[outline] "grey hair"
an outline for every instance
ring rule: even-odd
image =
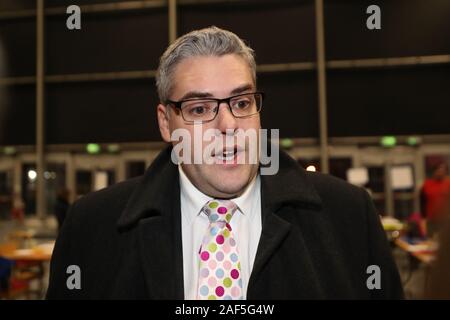
[[[229,31],[214,26],[193,31],[182,36],[172,43],[161,56],[159,65],[156,76],[156,84],[160,101],[162,103],[166,103],[171,93],[173,81],[172,78],[175,67],[184,59],[197,56],[222,56],[228,54],[235,54],[243,58],[245,62],[249,65],[254,84],[256,85],[256,64],[253,50],[248,46],[235,34]]]

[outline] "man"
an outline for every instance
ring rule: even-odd
[[[427,219],[427,234],[431,237],[435,236],[441,225],[443,220],[445,220],[445,214],[446,210],[444,210],[445,204],[450,194],[450,179],[447,175],[448,171],[447,163],[441,161],[433,166],[432,175],[430,178],[426,179],[421,189],[421,203],[422,215]]]
[[[402,291],[398,274],[378,217],[366,192],[330,176],[306,173],[284,152],[279,153],[279,170],[275,175],[263,175],[258,162],[250,161],[257,137],[241,143],[226,144],[228,140],[242,131],[259,131],[263,95],[257,91],[254,52],[234,34],[216,27],[190,32],[175,41],[161,57],[157,78],[157,85],[161,103],[157,107],[158,124],[164,141],[173,143],[174,147],[169,147],[162,152],[143,176],[86,196],[73,205],[58,239],[52,261],[48,298],[213,299],[339,299],[402,298]],[[207,151],[208,146],[201,146],[202,154],[214,163],[193,161],[196,145],[190,138],[200,129],[205,134],[209,129],[219,146]],[[183,138],[184,146],[177,156],[185,158],[178,166],[173,161],[173,152],[182,143],[171,138],[180,132],[186,134]],[[70,265],[79,268],[80,282],[76,283],[75,274],[65,272]]]

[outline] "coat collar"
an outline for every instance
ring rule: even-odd
[[[264,202],[267,208],[274,212],[284,205],[291,205],[305,207],[320,207],[322,204],[320,197],[311,182],[309,182],[306,171],[300,167],[298,163],[286,153],[280,149],[279,158],[279,170],[277,174],[273,175],[267,175],[261,176]]]
[[[167,208],[172,206],[174,196],[179,197],[179,195],[173,195],[175,187],[179,186],[179,175],[177,167],[171,160],[171,147],[167,147],[156,158],[139,181],[117,223],[117,225],[120,229],[130,227],[146,217],[163,215],[168,217],[171,213]]]
[[[154,161],[141,179],[129,200],[117,223],[119,228],[125,228],[130,227],[143,218],[156,215],[169,215],[170,213],[166,208],[170,207],[173,203],[174,190],[179,188],[179,174],[177,166],[171,160],[171,152],[172,148],[169,146],[162,151]],[[321,207],[321,199],[314,187],[309,181],[305,170],[300,167],[297,162],[284,152],[280,150],[279,172],[275,175],[267,175],[261,176],[261,186],[265,205],[269,210],[274,212],[284,205],[296,205],[306,207]]]

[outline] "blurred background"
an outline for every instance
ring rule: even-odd
[[[157,124],[155,108],[158,103],[154,75],[162,52],[176,37],[195,29],[213,25],[234,31],[256,51],[258,88],[267,94],[261,115],[264,128],[279,128],[282,147],[306,169],[328,173],[365,188],[370,192],[387,233],[400,269],[407,298],[422,298],[437,247],[436,234],[442,219],[440,204],[450,188],[447,176],[450,160],[450,0],[296,0],[32,0],[0,0],[0,272],[1,298],[40,299],[45,291],[52,246],[69,204],[87,193],[142,174],[163,147]],[[81,8],[81,30],[68,30],[66,23],[71,14],[65,12],[71,4]],[[366,22],[371,15],[365,11],[374,3],[381,9],[381,29],[368,30]]]

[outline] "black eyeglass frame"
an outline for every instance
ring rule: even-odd
[[[214,120],[217,116],[219,109],[218,107],[224,102],[226,103],[230,111],[235,118],[247,118],[253,116],[257,114],[261,111],[265,95],[265,92],[257,92],[243,93],[222,99],[205,97],[206,98],[194,98],[177,101],[167,100],[165,104],[167,106],[171,105],[172,106],[179,110],[182,116],[184,121],[188,123],[194,123],[198,121],[194,120],[186,120],[182,111],[181,107],[183,103],[193,101],[205,101],[203,100],[212,101],[216,101],[218,106],[214,116],[211,120],[201,121],[198,122],[205,123],[210,122]],[[231,100],[241,96],[245,96],[248,95],[254,95],[256,98],[256,95],[260,95],[261,99],[261,102],[256,112],[249,115],[241,116],[236,116],[233,112],[232,108],[230,104]]]

